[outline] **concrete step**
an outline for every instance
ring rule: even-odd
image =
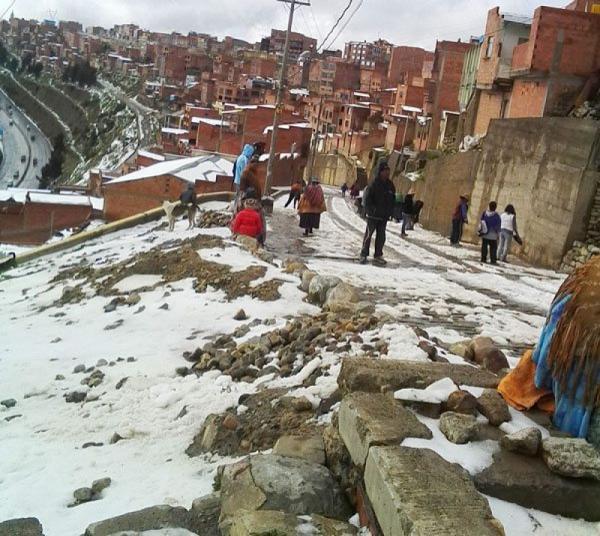
[[[339,432],[356,466],[364,468],[369,449],[373,446],[394,445],[400,445],[404,439],[411,437],[426,439],[432,439],[432,434],[428,427],[421,423],[411,411],[403,407],[401,403],[388,396],[381,394],[365,393],[357,392],[346,396],[342,401],[339,413]]]
[[[369,452],[364,476],[366,491],[384,536],[464,536],[468,535],[487,536],[499,536],[504,534],[502,526],[493,516],[487,500],[477,492],[468,475],[459,467],[446,461],[430,449],[413,449],[406,447],[372,447]]]

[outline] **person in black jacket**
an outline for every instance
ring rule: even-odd
[[[383,266],[387,264],[383,257],[383,248],[385,243],[387,222],[393,214],[395,202],[395,188],[390,178],[390,169],[387,162],[382,162],[379,166],[377,175],[367,189],[363,200],[367,222],[367,227],[364,238],[360,259],[361,264],[366,264],[369,255],[371,240],[376,233],[375,244],[374,264]]]
[[[401,235],[403,237],[407,236],[406,230],[412,230],[413,226],[414,206],[414,190],[411,189],[405,197],[404,200]]]

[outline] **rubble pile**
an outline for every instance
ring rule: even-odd
[[[569,273],[582,266],[586,263],[593,257],[600,254],[600,247],[592,244],[588,244],[580,242],[575,242],[573,247],[565,256],[561,265],[561,271]]]
[[[196,220],[196,226],[201,228],[228,227],[231,221],[231,213],[223,211],[203,210],[199,214]]]

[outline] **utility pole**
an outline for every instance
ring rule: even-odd
[[[264,190],[266,196],[270,196],[272,183],[274,162],[276,151],[276,145],[279,123],[279,118],[281,111],[284,89],[284,83],[285,79],[289,54],[289,46],[290,36],[292,29],[294,15],[296,6],[310,6],[310,0],[276,0],[278,1],[290,4],[288,24],[287,29],[279,83],[277,92],[270,149]]]

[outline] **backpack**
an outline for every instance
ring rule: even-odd
[[[479,223],[478,230],[478,235],[481,237],[487,234],[488,232],[488,227],[486,222],[483,216],[482,217]]]

